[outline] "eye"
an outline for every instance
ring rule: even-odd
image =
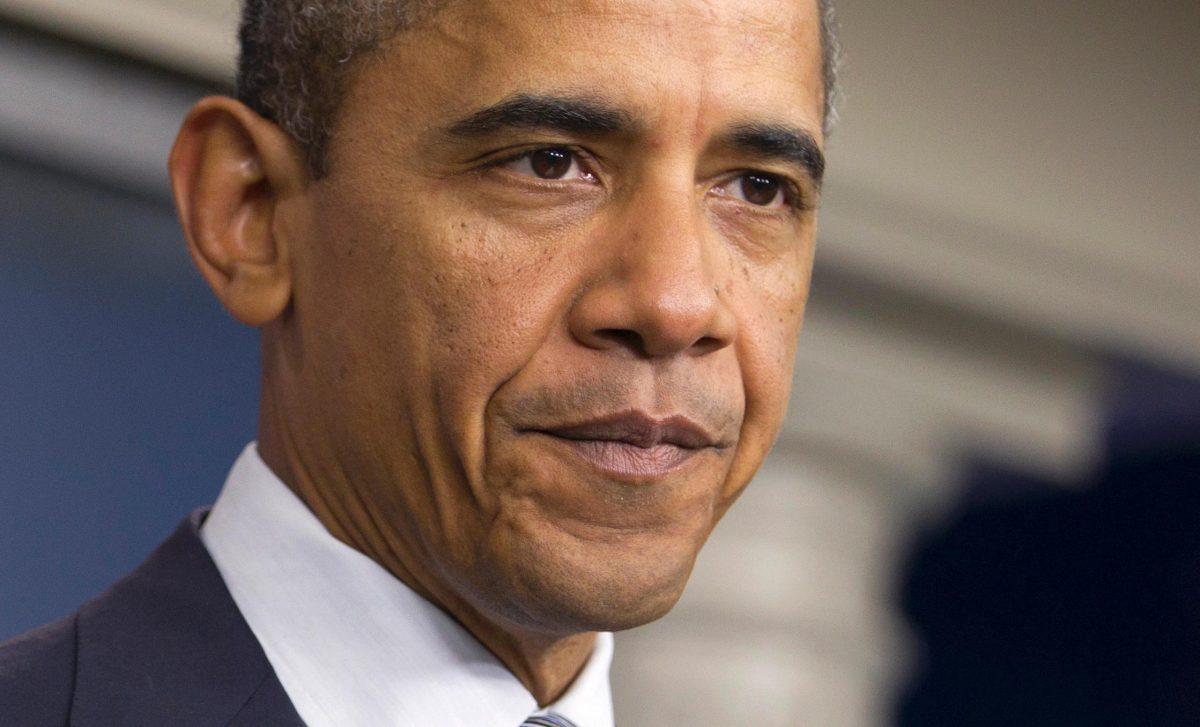
[[[564,147],[550,147],[527,152],[502,163],[503,167],[520,174],[544,180],[568,180],[579,179],[587,181],[595,181],[595,175],[583,167],[576,152]]]
[[[788,204],[788,188],[786,183],[774,175],[758,172],[749,172],[736,177],[715,190],[720,194],[727,195],[757,206],[773,209],[780,209]]]

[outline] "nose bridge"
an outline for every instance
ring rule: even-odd
[[[675,298],[694,306],[711,298],[714,275],[711,245],[703,228],[703,220],[690,188],[685,188],[678,183],[652,182],[636,192],[629,206],[624,234],[618,243],[621,247],[621,276],[644,305],[661,305]]]
[[[680,354],[702,355],[727,347],[734,341],[738,323],[725,290],[731,263],[720,236],[711,228],[696,189],[694,160],[686,149],[671,151],[660,147],[653,159],[648,159],[609,210],[595,242],[591,281],[576,300],[569,314],[569,326],[574,339],[596,350],[616,350],[657,358]]]
[[[726,346],[732,337],[732,315],[721,299],[723,254],[707,227],[702,210],[696,199],[692,177],[676,169],[673,180],[664,173],[646,179],[629,193],[613,243],[617,248],[615,278],[616,289],[611,291],[608,328],[628,330],[646,355],[661,356],[698,347],[705,351]]]

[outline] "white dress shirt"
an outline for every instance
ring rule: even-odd
[[[457,622],[413,591],[371,559],[334,538],[294,493],[265,465],[252,442],[236,462],[200,534],[243,617],[258,640],[296,710],[310,727],[382,726],[413,727],[519,727],[528,716],[539,712],[535,699],[513,674]],[[612,634],[600,634],[590,659],[564,696],[547,709],[571,720],[581,727],[614,727],[608,671],[612,656]]]

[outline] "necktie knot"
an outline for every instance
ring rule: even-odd
[[[574,723],[564,717],[553,714],[547,714],[545,715],[537,715],[529,717],[520,727],[577,727]]]

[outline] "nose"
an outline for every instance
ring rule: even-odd
[[[729,346],[735,338],[737,321],[722,291],[730,273],[728,254],[706,229],[707,223],[689,193],[655,195],[625,209],[616,224],[608,226],[610,236],[595,248],[604,256],[603,267],[573,304],[567,321],[574,339],[589,347],[600,350],[625,349],[639,356],[655,358],[677,355],[703,355]]]

